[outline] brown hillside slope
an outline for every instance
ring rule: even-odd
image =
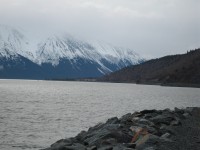
[[[187,54],[168,56],[157,59],[150,60],[142,64],[131,66],[110,74],[100,79],[100,81],[117,82],[131,82],[136,83],[157,84],[170,84],[191,85],[200,85],[200,49],[196,49],[186,53]]]

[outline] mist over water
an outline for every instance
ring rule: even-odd
[[[56,141],[63,138],[74,136],[82,130],[86,130],[91,126],[104,121],[110,117],[118,116],[119,117],[127,113],[147,109],[161,109],[179,107],[179,108],[193,106],[200,107],[200,89],[194,88],[164,87],[159,86],[113,83],[99,83],[79,82],[45,81],[13,80],[0,80],[0,149],[5,150],[15,149],[16,150],[34,150],[47,147]]]

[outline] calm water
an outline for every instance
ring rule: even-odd
[[[2,80],[1,80],[0,81],[0,150],[9,150],[13,149],[17,150],[28,149],[34,150],[44,148],[58,140],[67,137],[75,136],[80,130],[85,130],[99,122],[106,121],[107,118],[115,116],[120,116],[126,113],[144,109],[151,109],[155,108],[158,109],[193,106],[200,106],[200,89],[194,88],[188,88],[166,87],[143,85],[109,83],[66,82],[46,81]]]

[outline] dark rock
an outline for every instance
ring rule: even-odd
[[[70,139],[62,139],[60,140],[55,143],[51,145],[51,150],[60,150],[64,149],[65,146],[69,146],[73,144],[73,141]]]
[[[131,141],[132,137],[129,135],[121,131],[112,131],[110,135],[108,135],[116,139],[118,143],[127,143]]]
[[[108,124],[107,126],[107,124],[102,128],[109,130],[116,130],[120,128],[120,124]]]
[[[172,126],[176,126],[181,125],[181,122],[178,120],[174,120],[170,123]]]
[[[136,144],[134,143],[124,143],[123,145],[128,148],[135,148],[136,146]]]
[[[141,118],[139,117],[134,117],[130,120],[134,123],[136,122]]]
[[[89,133],[86,137],[85,136],[84,142],[88,143],[89,146],[96,145],[100,145],[103,139],[104,139],[110,135],[111,133],[111,132],[105,129],[103,129],[99,131],[100,130],[98,130],[94,132]]]
[[[100,146],[105,139],[113,138],[116,139],[117,142],[120,143],[126,143],[132,140],[131,139],[132,137],[130,135],[126,134],[119,130],[110,130],[104,129],[93,133],[87,137],[85,137],[87,138],[83,141],[86,142],[91,146],[92,145]]]
[[[159,130],[159,134],[157,135],[161,136],[166,133],[170,133],[171,135],[175,135],[176,134],[175,130],[171,127],[170,126],[162,125],[160,129]]]
[[[62,150],[86,150],[86,147],[83,145],[78,143],[74,143],[74,144],[70,146],[66,146],[63,148],[66,148]]]
[[[157,129],[156,129],[153,127],[146,126],[147,131],[152,134],[156,134],[157,133]]]
[[[182,115],[186,118],[187,118],[191,115],[190,114],[186,112]]]
[[[88,148],[86,149],[88,150],[97,150],[97,147],[96,146],[92,146]]]
[[[142,117],[144,115],[142,113],[138,112],[134,112],[132,115],[132,117]]]
[[[98,149],[99,150],[113,150],[113,147],[111,146],[105,146]]]
[[[147,113],[149,114],[145,114],[144,117],[145,119],[149,119],[158,115],[158,113]]]
[[[130,124],[132,121],[132,117],[134,117],[130,114],[132,113],[129,113],[125,115],[120,118],[120,123],[123,124]]]
[[[155,125],[150,121],[146,119],[145,119],[141,118],[143,119],[138,120],[138,124],[142,124],[150,126],[151,126]]]
[[[87,132],[85,131],[81,131],[76,137],[76,138],[78,141],[82,141],[87,135]]]
[[[195,108],[196,107],[187,107],[185,110],[185,112],[190,114],[191,115]]]
[[[117,140],[113,138],[108,138],[110,139],[103,140],[101,145],[113,145],[117,143]]]
[[[172,120],[173,122],[174,118],[172,115],[168,115],[164,114],[165,115],[159,115],[155,117],[149,119],[154,123],[157,124],[165,124],[170,125],[170,124]]]
[[[88,145],[94,145],[97,141],[98,145],[99,145],[103,139],[108,138],[112,138],[112,135],[111,135],[113,131],[117,131],[119,129],[120,125],[118,124],[101,124],[98,126],[93,127],[95,128],[90,128],[87,133],[86,135],[85,133],[80,136],[79,134],[78,137],[82,137],[82,141],[84,141],[84,143],[88,143]],[[82,136],[83,135],[85,136]]]
[[[127,144],[125,143],[123,144],[118,144],[113,147],[113,150],[134,150],[134,148],[127,147]],[[134,145],[133,143],[132,147]]]
[[[107,120],[106,124],[118,124],[119,123],[119,119],[117,117],[113,117],[113,118]]]
[[[171,110],[168,108],[167,108],[163,110],[162,113],[167,112],[171,113]]]
[[[96,125],[97,126],[91,127],[87,130],[89,131],[87,132],[92,132],[100,129],[106,124],[100,123]]]
[[[144,110],[139,112],[144,115],[145,114],[152,113],[156,113],[158,111],[154,109],[152,110]]]
[[[148,147],[143,150],[157,150],[153,147]]]
[[[170,137],[170,133],[166,133],[162,135],[161,138],[169,138]]]
[[[180,109],[176,107],[175,107],[174,111],[176,112],[174,113],[183,114],[184,112],[184,110]]]

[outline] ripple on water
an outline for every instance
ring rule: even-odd
[[[82,130],[85,130],[94,125],[111,117],[124,115],[125,113],[132,112],[144,109],[151,109],[155,108],[158,109],[193,106],[200,106],[200,89],[190,88],[183,88],[165,87],[144,85],[124,84],[102,83],[72,82],[33,81],[17,80],[0,80],[0,149],[5,150],[15,149],[16,150],[36,150],[44,148],[50,145],[56,141],[63,138],[74,136]]]

